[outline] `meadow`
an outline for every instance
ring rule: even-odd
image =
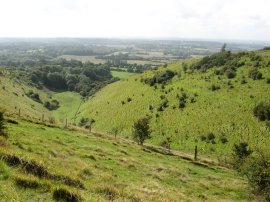
[[[224,75],[216,75],[215,72],[223,67],[216,67],[205,72],[197,71],[183,71],[183,62],[179,62],[170,65],[166,68],[161,67],[157,72],[164,72],[168,69],[179,73],[180,76],[176,76],[169,82],[165,85],[160,84],[153,86],[144,83],[142,80],[153,77],[155,71],[149,71],[139,75],[135,75],[107,86],[83,103],[79,111],[79,117],[95,118],[96,122],[93,126],[95,130],[111,133],[114,128],[118,128],[122,137],[131,138],[133,123],[140,118],[148,114],[152,117],[151,121],[152,137],[148,142],[159,146],[168,136],[172,141],[171,145],[175,149],[188,152],[193,152],[195,144],[199,146],[199,153],[217,158],[225,164],[232,153],[233,145],[241,141],[246,141],[253,147],[267,150],[269,143],[269,128],[262,122],[253,116],[253,109],[258,103],[269,100],[269,93],[270,87],[266,80],[270,77],[269,67],[267,65],[269,61],[268,57],[263,58],[262,65],[258,68],[263,75],[264,79],[254,80],[247,75],[252,68],[254,64],[249,57],[244,56],[241,60],[245,61],[245,65],[237,68],[237,74],[235,78],[229,79]],[[184,108],[179,108],[179,100],[177,96],[183,94],[184,92],[188,98]],[[213,134],[213,142],[207,140],[209,134]],[[191,65],[195,60],[186,60],[184,63]],[[160,106],[164,103],[166,99],[166,106],[160,111]],[[266,55],[264,51],[255,53],[259,55]],[[217,90],[210,90],[214,86],[221,88]]]
[[[5,141],[1,140],[0,153],[0,195],[1,201],[52,201],[56,200],[71,201],[184,201],[247,201],[252,200],[252,196],[247,194],[247,184],[244,178],[240,177],[235,171],[217,165],[198,162],[194,163],[192,159],[182,157],[176,154],[167,155],[156,151],[152,146],[144,147],[138,146],[132,142],[121,138],[116,139],[112,136],[97,134],[90,134],[83,130],[79,131],[54,127],[48,127],[39,123],[32,123],[12,118],[13,122],[7,124],[9,139]]]

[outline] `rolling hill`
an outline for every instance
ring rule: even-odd
[[[0,108],[5,114],[8,138],[0,137],[0,199],[7,201],[60,201],[228,201],[244,201],[261,200],[249,193],[248,181],[231,168],[233,148],[236,143],[245,142],[252,148],[268,151],[270,130],[268,122],[254,117],[254,107],[263,102],[269,101],[270,79],[270,51],[262,51],[232,53],[227,50],[201,59],[189,59],[163,66],[158,69],[135,75],[125,73],[113,72],[114,76],[121,77],[121,80],[109,84],[90,97],[83,97],[78,93],[64,90],[54,91],[42,86],[38,88],[29,85],[18,77],[14,77],[6,68],[0,68]],[[136,121],[145,116],[151,117],[150,127],[152,132],[151,137],[144,146],[139,146],[132,140],[133,126]],[[56,100],[60,103],[55,110],[48,110],[45,106],[45,102]],[[199,161],[193,161],[194,146],[198,147]],[[92,132],[89,132],[89,120],[95,120]],[[69,71],[74,70],[70,66]]]
[[[200,61],[189,60],[172,64],[166,68],[162,67],[156,71],[149,71],[140,75],[136,75],[111,84],[107,86],[83,103],[79,111],[79,117],[90,118],[90,117],[95,119],[94,129],[110,133],[117,127],[123,137],[131,138],[132,128],[134,121],[148,114],[152,117],[151,121],[152,137],[149,142],[158,145],[162,144],[168,136],[172,141],[172,148],[190,152],[194,150],[194,145],[199,145],[200,153],[217,157],[222,161],[226,161],[226,157],[232,153],[232,148],[234,144],[240,141],[246,141],[253,146],[257,146],[267,149],[269,142],[269,128],[262,122],[252,115],[254,106],[260,102],[270,100],[269,94],[270,86],[267,82],[267,78],[270,78],[269,55],[269,51],[259,51],[236,54],[235,58],[228,58],[226,65],[215,65],[207,70],[199,69],[192,70],[192,65],[200,63]],[[174,77],[164,84],[158,82],[152,86],[144,82],[169,70],[173,71],[177,73]],[[228,65],[236,66],[234,78],[228,78],[226,74],[218,74]],[[262,79],[256,79],[250,78],[249,72],[255,68],[264,75]],[[180,99],[184,100],[184,107],[179,105]],[[185,71],[183,69],[183,64],[189,68]]]

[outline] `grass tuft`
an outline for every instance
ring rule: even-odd
[[[101,194],[107,199],[111,201],[115,200],[119,195],[119,192],[115,189],[112,187],[107,186],[105,187],[101,187],[97,189],[97,192]]]
[[[15,181],[16,185],[17,185],[23,188],[37,189],[37,188],[41,187],[41,184],[36,180],[24,178],[18,177],[20,178],[16,178]]]
[[[78,195],[64,188],[56,188],[53,193],[53,196],[54,200],[58,201],[71,202],[76,202],[81,201],[81,197]]]

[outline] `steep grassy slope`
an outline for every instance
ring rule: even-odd
[[[235,78],[229,79],[224,75],[216,75],[214,72],[223,68],[223,66],[213,68],[206,71],[207,72],[196,70],[192,72],[188,69],[185,73],[182,67],[182,63],[176,63],[168,66],[168,69],[181,73],[181,77],[175,76],[168,84],[152,86],[145,84],[142,80],[153,77],[154,72],[148,72],[141,75],[136,75],[109,85],[103,89],[85,103],[80,109],[80,117],[93,117],[96,121],[94,128],[97,130],[111,132],[115,127],[120,129],[122,136],[131,137],[133,122],[147,114],[152,115],[151,127],[153,131],[151,142],[155,144],[159,144],[165,140],[168,136],[172,138],[172,144],[173,148],[187,151],[193,151],[195,143],[199,146],[199,152],[205,154],[218,156],[221,159],[225,160],[227,156],[232,153],[233,144],[240,141],[247,141],[253,146],[257,146],[266,149],[270,143],[269,130],[264,123],[258,121],[253,115],[253,109],[256,104],[270,99],[269,92],[270,86],[265,80],[270,77],[269,61],[268,52],[264,51],[259,51],[254,54],[262,57],[259,61],[251,59],[250,55],[245,55],[239,58],[239,62],[245,62],[243,66],[237,68],[237,74]],[[264,79],[258,80],[254,80],[248,77],[249,71],[256,66],[263,75]],[[177,95],[181,96],[184,92],[187,96],[186,103],[184,108],[179,108],[179,99]],[[168,107],[164,107],[162,111],[158,110],[166,98],[168,101]],[[220,86],[220,90],[211,90],[214,86]],[[215,138],[209,137],[209,133],[213,133]],[[160,68],[159,72],[165,71],[166,68]],[[186,61],[186,63],[192,63],[192,61]],[[131,101],[127,102],[130,97]]]
[[[58,199],[66,196],[85,201],[106,201],[110,200],[119,201],[202,201],[206,200],[213,201],[249,201],[246,182],[234,172],[228,169],[215,167],[204,167],[194,164],[190,161],[181,159],[177,156],[170,156],[158,153],[124,140],[114,140],[109,137],[83,133],[44,126],[19,120],[19,124],[7,124],[9,137],[7,142],[1,141],[0,150],[0,201],[53,201],[53,196]]]
[[[20,115],[26,118],[31,119],[42,119],[42,113],[47,121],[52,116],[51,112],[44,108],[42,103],[38,103],[25,95],[31,90],[40,95],[41,100],[49,100],[50,95],[46,92],[44,92],[35,88],[30,87],[17,80],[11,79],[8,72],[0,69],[0,109],[4,110],[8,113],[15,114],[19,114],[20,109]]]

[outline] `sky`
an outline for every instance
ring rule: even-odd
[[[262,41],[270,41],[270,0],[0,0],[0,37],[87,37],[110,38],[169,38],[208,39],[245,40]]]

